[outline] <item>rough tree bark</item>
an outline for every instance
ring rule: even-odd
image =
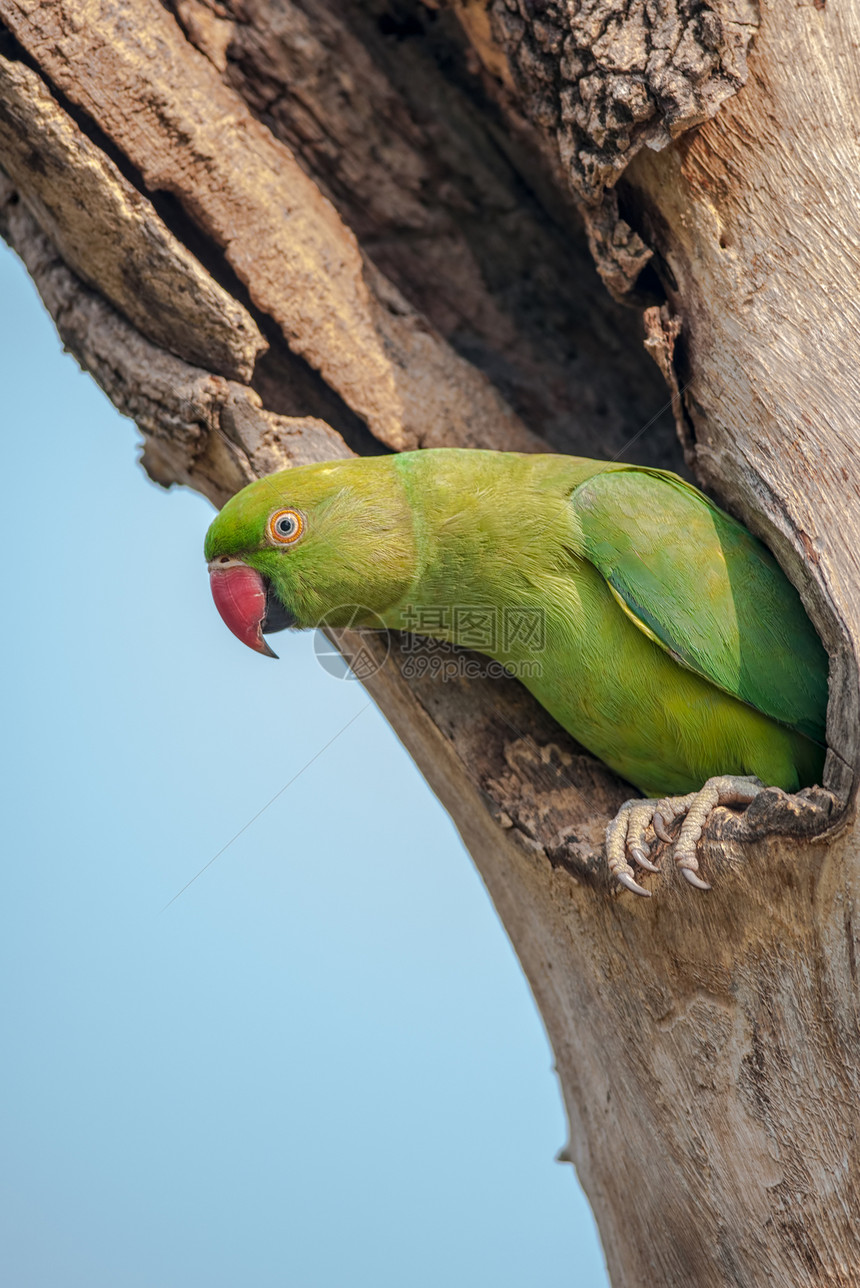
[[[687,470],[770,544],[799,589],[832,657],[826,783],[793,799],[770,790],[742,816],[719,810],[703,845],[715,890],[701,898],[663,869],[650,902],[610,889],[601,856],[604,825],[630,790],[565,736],[514,681],[407,682],[391,662],[370,687],[459,826],[520,956],[555,1050],[571,1130],[568,1150],[593,1205],[615,1284],[850,1285],[859,1280],[857,929],[860,846],[855,818],[860,600],[857,435],[860,234],[857,205],[860,14],[849,5],[743,0],[382,0],[0,0],[0,231],[26,262],[68,348],[145,435],[144,465],[159,483],[188,483],[219,503],[252,476],[295,462],[437,444],[556,449],[613,457],[648,423],[625,456]]]

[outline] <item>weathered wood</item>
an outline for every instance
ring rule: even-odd
[[[26,183],[29,204],[67,264],[85,281],[97,282],[100,291],[143,334],[156,344],[196,364],[244,381],[251,377],[258,354],[268,346],[246,309],[215,283],[106,155],[89,140],[53,99],[43,82],[28,68],[0,57],[0,152],[5,170],[11,180]]]
[[[620,213],[613,185],[642,147],[660,150],[691,128],[712,117],[722,103],[746,82],[748,48],[758,24],[757,0],[715,0],[711,3],[691,3],[687,0],[654,0],[623,3],[589,0],[575,6],[556,0],[454,0],[454,6],[489,71],[516,92],[517,105],[538,127],[562,185],[569,185],[582,205],[596,262],[608,287],[621,298],[633,290],[653,251]]]
[[[139,172],[147,189],[169,191],[221,251],[257,306],[278,323],[290,347],[312,365],[385,444],[396,449],[458,441],[471,446],[491,439],[510,449],[533,450],[536,442],[485,377],[454,354],[389,281],[363,259],[356,238],[286,148],[253,118],[238,95],[224,86],[214,67],[185,40],[175,21],[155,0],[83,0],[68,7],[13,0],[0,6],[0,15],[53,83],[92,118]]]
[[[649,902],[610,890],[602,853],[603,828],[629,790],[567,737],[513,680],[405,678],[398,650],[368,684],[459,826],[523,963],[552,1041],[571,1127],[569,1151],[593,1205],[616,1284],[848,1286],[860,1275],[857,1148],[860,1096],[856,967],[859,569],[857,504],[858,234],[853,190],[860,144],[846,127],[857,101],[858,14],[772,0],[762,11],[674,4],[566,6],[558,0],[469,0],[432,12],[416,0],[263,4],[261,0],[140,0],[0,0],[4,62],[0,64],[0,231],[22,255],[67,345],[146,436],[145,465],[160,482],[186,481],[219,502],[248,478],[292,462],[422,443],[536,447],[538,431],[560,449],[613,456],[670,399],[687,460],[713,491],[771,544],[802,593],[833,658],[826,785],[791,798],[769,790],[742,816],[718,810],[702,850],[716,889],[703,898],[674,880],[668,855]],[[597,290],[572,203],[580,200],[601,270],[617,293],[651,294],[645,353],[641,323]],[[635,445],[656,464],[680,463],[670,412]],[[122,281],[121,262],[148,265],[160,286],[144,316]],[[73,187],[79,186],[93,240],[87,242]],[[620,107],[633,94],[640,106],[628,121]]]
[[[184,362],[140,334],[99,295],[82,284],[61,259],[56,248],[7,179],[0,174],[0,232],[22,258],[54,320],[65,345],[97,380],[120,411],[134,419],[148,439],[143,461],[153,479],[166,485],[187,482],[219,505],[253,478],[281,468],[349,454],[341,438],[319,419],[279,417],[263,409],[258,394],[243,385]],[[176,276],[180,280],[185,263],[178,257]]]
[[[642,224],[666,264],[665,283],[671,309],[682,318],[685,353],[679,371],[695,436],[693,459],[698,475],[771,545],[800,589],[832,656],[827,782],[845,793],[854,792],[860,723],[857,657],[860,646],[860,558],[856,534],[860,445],[856,412],[860,390],[858,356],[860,233],[855,210],[860,141],[843,126],[860,92],[857,56],[860,16],[856,8],[790,8],[779,1],[765,9],[747,88],[688,142],[659,155],[639,155],[625,178],[642,212]]]

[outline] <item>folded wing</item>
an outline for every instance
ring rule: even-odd
[[[621,608],[639,629],[682,664],[751,707],[823,744],[825,734],[828,657],[804,610],[798,594],[768,550],[744,528],[675,474],[635,467],[616,467],[600,472],[574,490],[571,500],[581,525],[585,555],[604,576]]]

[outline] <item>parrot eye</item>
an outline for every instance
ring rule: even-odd
[[[268,536],[276,544],[288,545],[293,544],[299,540],[303,533],[305,525],[305,520],[301,513],[293,509],[280,509],[273,513],[268,522]]]

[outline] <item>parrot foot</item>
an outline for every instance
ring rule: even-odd
[[[656,872],[660,869],[650,861],[650,848],[645,837],[646,830],[652,822],[655,807],[660,803],[655,800],[634,799],[623,804],[606,831],[606,850],[610,875],[628,889],[649,898],[652,894],[635,881],[633,869],[627,861],[627,852],[638,866],[648,871]]]
[[[697,846],[712,811],[719,805],[748,805],[765,787],[756,777],[718,776],[708,780],[700,790],[686,795],[653,799],[639,799],[626,802],[606,830],[606,851],[610,874],[626,888],[641,895],[650,896],[651,892],[636,882],[633,870],[627,860],[627,853],[641,867],[649,871],[659,870],[650,860],[650,849],[645,834],[650,826],[658,840],[671,843],[673,839],[668,829],[677,818],[684,816],[673,854],[676,866],[690,884],[703,891],[712,887],[698,875]]]

